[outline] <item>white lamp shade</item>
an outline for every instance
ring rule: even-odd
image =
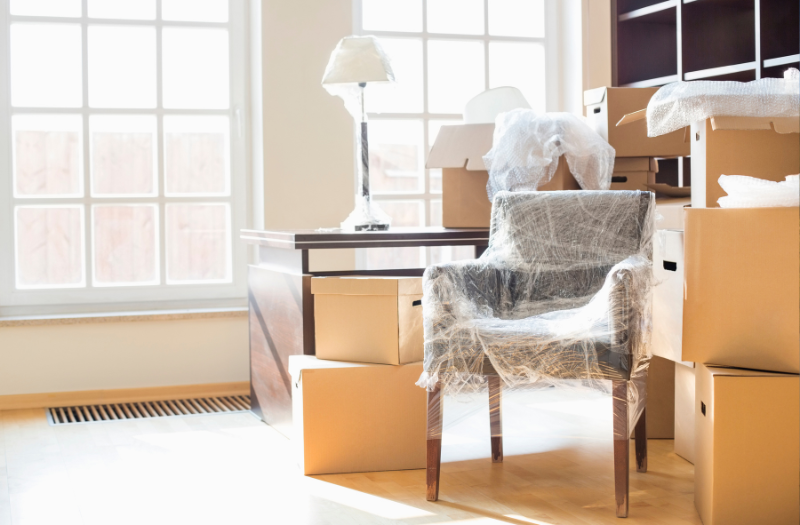
[[[391,82],[395,80],[389,59],[383,50],[377,38],[373,36],[349,36],[342,39],[332,53],[324,74],[322,82],[323,86],[342,84],[354,84],[372,82]]]

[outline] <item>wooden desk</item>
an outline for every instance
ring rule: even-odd
[[[482,254],[488,244],[489,229],[446,229],[438,227],[420,228],[396,228],[383,232],[320,232],[313,230],[273,231],[241,230],[241,239],[257,248],[257,264],[248,266],[248,288],[250,343],[251,409],[264,421],[288,436],[291,431],[292,410],[291,399],[291,378],[288,371],[288,356],[300,354],[315,355],[313,297],[310,291],[310,279],[314,276],[359,275],[421,276],[425,268],[391,270],[309,271],[309,250],[326,249],[447,246],[475,246],[476,257]]]

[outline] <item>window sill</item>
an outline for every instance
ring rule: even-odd
[[[55,315],[7,317],[0,318],[0,328],[5,327],[52,325],[63,325],[120,322],[164,321],[222,318],[246,317],[248,313],[248,307],[228,308],[137,311],[108,313],[92,313],[68,315],[62,314]]]

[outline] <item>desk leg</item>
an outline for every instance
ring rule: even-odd
[[[290,355],[314,354],[313,315],[313,299],[310,292],[310,275],[298,272],[293,273],[272,267],[250,266],[248,277],[249,320],[250,334],[251,410],[264,421],[286,436],[290,435],[292,422],[291,379],[288,369],[288,359]]]

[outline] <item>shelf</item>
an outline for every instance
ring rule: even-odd
[[[680,80],[677,74],[669,75],[657,78],[628,83],[621,86],[622,87],[632,87],[636,88],[655,87],[659,87],[672,82],[676,82]]]
[[[787,65],[800,62],[800,54],[792,55],[778,58],[768,59],[763,61],[763,67],[773,67],[778,66]]]
[[[618,20],[621,22],[646,16],[677,7],[677,0],[670,0],[637,9],[619,15]]]
[[[717,77],[725,75],[729,75],[746,71],[755,71],[757,64],[756,62],[749,62],[740,64],[724,66],[689,72],[684,74],[684,79],[686,81],[704,79],[712,77]]]

